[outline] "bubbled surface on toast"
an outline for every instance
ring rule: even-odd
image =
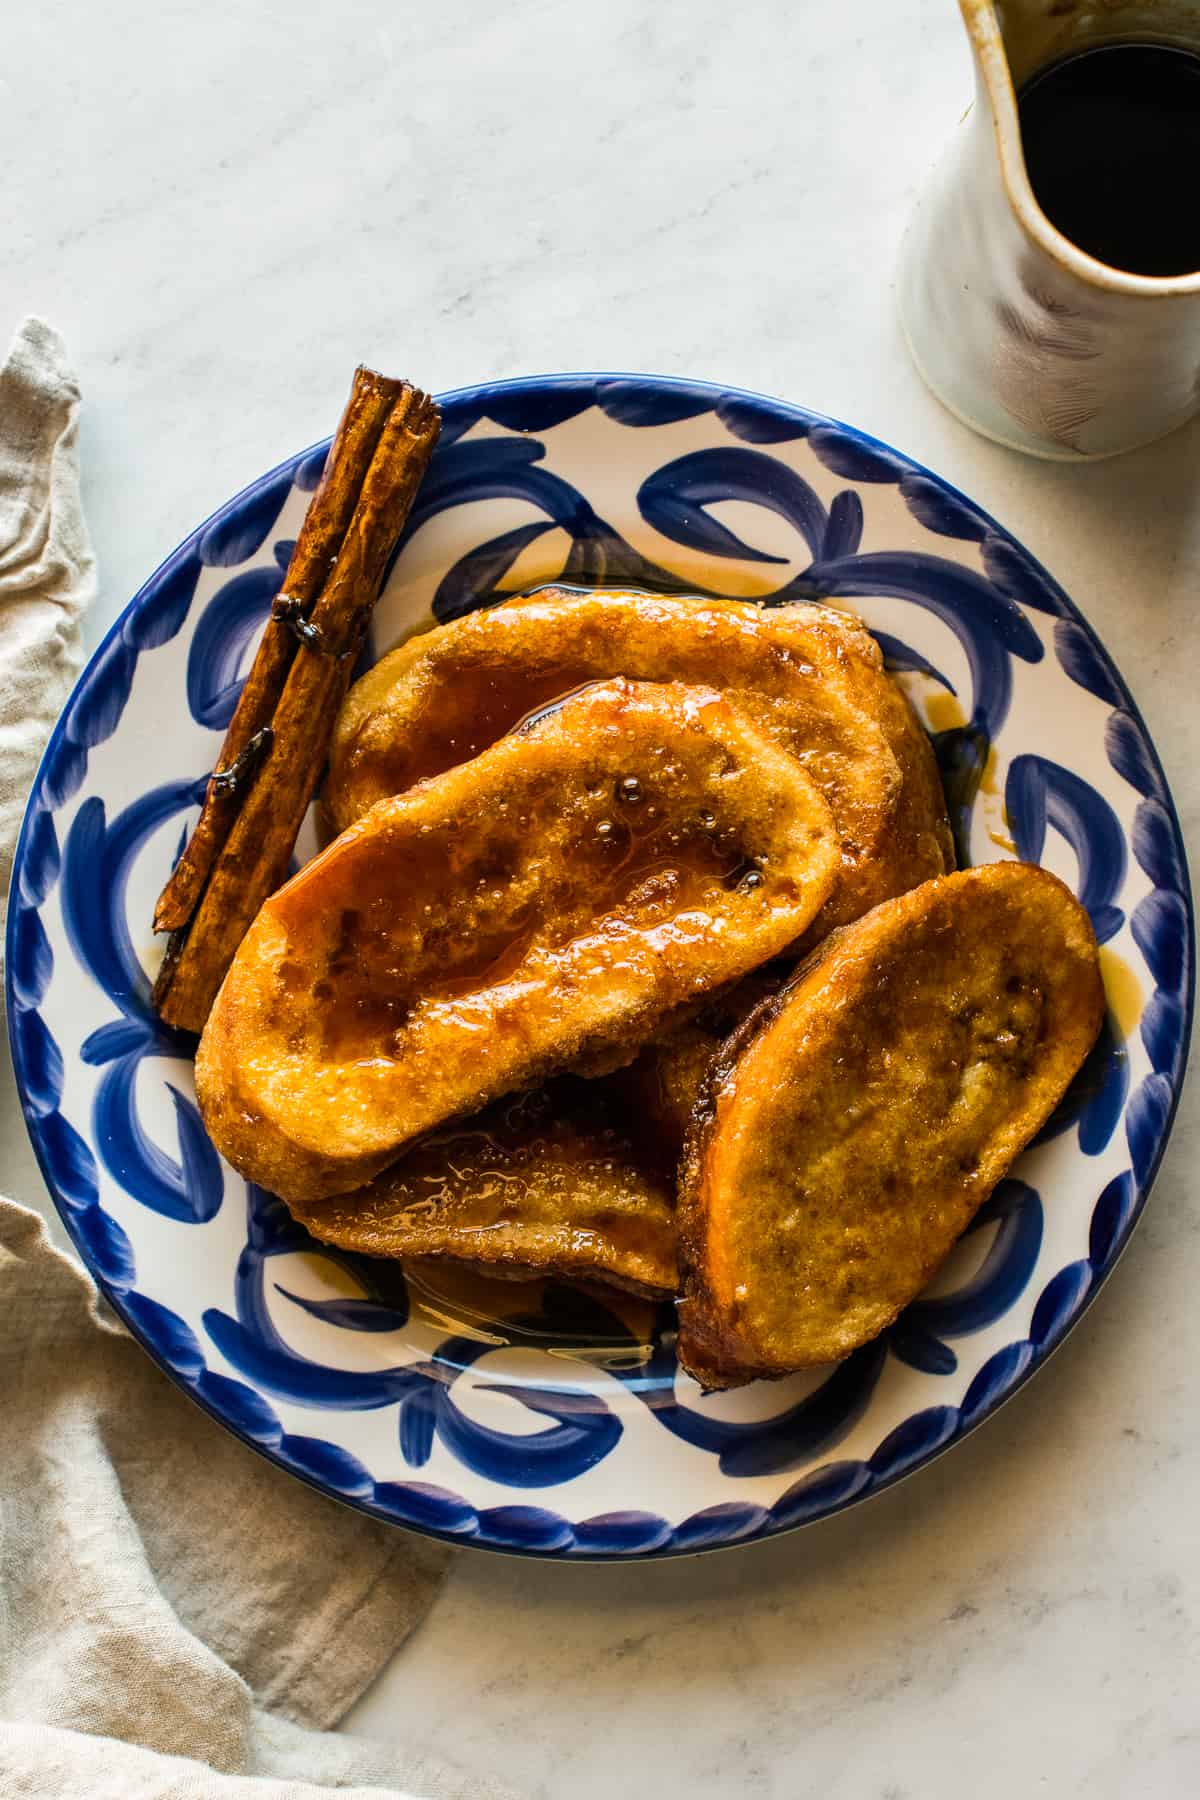
[[[712,690],[616,681],[591,687],[501,740],[482,755],[374,808],[266,903],[238,952],[201,1040],[196,1087],[210,1135],[236,1168],[286,1199],[311,1199],[364,1185],[418,1135],[584,1058],[645,1040],[660,1020],[774,955],[806,928],[831,890],[840,855],[829,808],[796,761]]]
[[[836,609],[803,604],[768,607],[744,601],[549,587],[470,614],[412,639],[376,664],[351,690],[337,725],[324,801],[340,829],[378,800],[476,755],[531,711],[592,680],[616,676],[659,682],[702,683],[730,694],[746,715],[798,759],[830,803],[841,842],[840,878],[813,930],[817,936],[858,916],[879,900],[953,866],[953,853],[932,751],[901,693],[883,672],[879,647],[853,616]]]
[[[429,1137],[363,1190],[295,1209],[314,1237],[367,1255],[412,1258],[445,1257],[493,1272],[597,1280],[653,1297],[674,1293],[676,1282],[673,1169],[660,1169],[644,1144],[632,1139],[608,1083],[561,1078],[530,1094],[509,1097]]]
[[[1097,1036],[1104,1009],[1097,950],[1088,915],[1055,876],[1033,866],[1002,862],[943,878],[882,906],[833,938],[729,1042],[710,1074],[685,1151],[679,1208],[685,1295],[680,1314],[680,1358],[708,1386],[727,1386],[840,1358],[881,1332],[924,1286],[983,1201],[1052,1111]]]

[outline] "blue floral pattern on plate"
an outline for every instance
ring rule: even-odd
[[[132,602],[82,676],[43,760],[18,847],[9,915],[7,981],[12,1050],[27,1121],[47,1181],[78,1250],[131,1330],[178,1383],[247,1442],[306,1480],[381,1517],[461,1542],[551,1556],[626,1557],[689,1551],[752,1539],[824,1516],[914,1470],[979,1422],[1026,1378],[1074,1322],[1116,1260],[1139,1214],[1169,1133],[1190,1032],[1196,944],[1179,826],[1152,742],[1105,650],[1049,574],[973,502],[893,450],[846,426],[773,400],[685,381],[587,375],[502,383],[447,395],[443,439],[393,563],[374,626],[373,652],[413,629],[548,579],[737,595],[763,603],[841,600],[860,610],[932,731],[964,860],[1016,855],[1054,867],[1077,891],[1101,939],[1112,1007],[1102,1039],[1056,1114],[981,1213],[936,1282],[881,1340],[827,1371],[708,1400],[676,1369],[671,1309],[575,1296],[552,1284],[507,1290],[503,1305],[429,1292],[416,1275],[314,1244],[278,1201],[236,1178],[210,1146],[193,1098],[190,1041],[161,1027],[148,1002],[157,951],[146,926],[154,896],[185,836],[328,446],[306,450],[228,503],[175,552]]]

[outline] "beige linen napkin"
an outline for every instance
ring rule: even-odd
[[[175,1390],[107,1310],[81,1267],[52,1247],[37,1214],[0,1197],[0,1795],[79,1800],[294,1800],[338,1790],[484,1800],[502,1791],[387,1747],[329,1733],[426,1612],[447,1566],[448,1552],[328,1501],[254,1455]],[[79,393],[57,334],[38,321],[24,323],[0,372],[0,896],[6,894],[21,809],[46,737],[79,662],[79,619],[93,591],[93,561],[79,505],[76,433]]]

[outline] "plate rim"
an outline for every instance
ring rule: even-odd
[[[1023,541],[954,483],[885,440],[833,416],[756,390],[679,376],[615,370],[583,370],[484,381],[444,391],[434,397],[441,407],[479,402],[479,418],[488,417],[487,401],[494,396],[538,393],[570,385],[620,383],[655,392],[681,394],[712,403],[696,412],[714,411],[719,400],[744,401],[805,426],[828,427],[903,464],[905,472],[928,478],[942,491],[963,502],[982,523],[1017,545],[1097,651],[1148,751],[1179,858],[1188,958],[1179,1068],[1155,1148],[1129,1214],[1105,1262],[1048,1342],[1031,1347],[1029,1361],[964,1424],[961,1415],[947,1436],[911,1461],[800,1519],[778,1524],[769,1518],[754,1528],[699,1543],[639,1549],[548,1548],[519,1541],[464,1536],[452,1529],[400,1518],[374,1501],[341,1492],[251,1437],[249,1432],[188,1384],[133,1316],[123,1296],[95,1266],[70,1209],[61,1200],[51,1173],[39,1116],[28,1096],[25,1047],[15,1029],[14,950],[25,908],[14,902],[33,819],[44,810],[40,803],[44,783],[58,753],[76,696],[142,604],[194,549],[211,525],[332,443],[329,435],[286,457],[217,506],[178,543],[138,587],[80,669],[45,746],[27,798],[13,856],[5,937],[5,1015],[15,1083],[25,1125],[48,1194],[87,1274],[136,1342],[180,1391],[249,1449],[326,1497],[392,1526],[462,1548],[553,1562],[645,1562],[731,1550],[802,1530],[875,1498],[934,1463],[987,1422],[1039,1372],[1082,1319],[1124,1255],[1143,1214],[1172,1134],[1187,1075],[1196,999],[1196,918],[1186,847],[1176,803],[1155,742],[1125,678],[1088,618]]]

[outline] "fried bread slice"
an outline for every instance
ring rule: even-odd
[[[615,681],[576,694],[476,758],[375,807],[266,902],[240,947],[202,1035],[196,1062],[197,1095],[212,1141],[239,1171],[289,1201],[315,1199],[364,1186],[422,1133],[604,1050],[645,1041],[662,1019],[771,957],[806,928],[831,890],[840,854],[829,807],[798,763],[713,690]]]
[[[727,1387],[839,1359],[884,1330],[927,1283],[973,1215],[1055,1107],[1097,1036],[1104,1006],[1096,943],[1088,915],[1058,878],[1035,866],[1005,862],[938,879],[883,905],[834,936],[732,1036],[711,1069],[684,1148],[678,1208],[682,1286],[678,1351],[683,1365],[707,1388]]]
[[[654,1145],[659,1158],[676,1170],[695,1107],[712,1064],[727,1038],[762,1001],[777,991],[791,972],[791,964],[778,963],[751,973],[645,1045],[629,1065],[605,1077],[628,1116],[637,1122],[639,1140]]]
[[[866,901],[857,913],[847,908],[835,924],[848,923],[879,902],[906,892],[928,880],[955,871],[957,858],[941,780],[931,742],[902,689],[881,667],[862,670],[864,704],[883,731],[900,768],[901,782],[896,806],[870,864],[852,896],[852,902]],[[803,948],[812,948],[821,939],[812,929]]]
[[[895,812],[874,854],[860,863],[853,876],[832,895],[800,941],[788,952],[792,960],[810,955],[839,923],[849,923],[874,906],[955,868],[956,856],[940,778],[929,740],[901,690],[881,671],[867,672],[874,689],[874,705],[902,771],[902,785]],[[704,1077],[721,1042],[764,996],[763,983],[769,972],[758,971],[734,986],[710,1011],[683,1020],[643,1048],[629,1072],[644,1105],[670,1139],[681,1145]],[[770,972],[772,991],[780,986],[789,971],[784,967]]]
[[[813,931],[817,936],[857,916],[884,897],[948,867],[941,854],[950,837],[932,753],[903,696],[883,672],[879,648],[855,617],[837,609],[799,603],[772,608],[744,601],[548,586],[416,636],[381,660],[350,691],[336,727],[324,797],[332,821],[342,830],[371,805],[482,751],[532,710],[590,680],[616,676],[659,682],[697,682],[727,692],[753,721],[799,759],[830,804],[843,848],[838,883]]]
[[[315,1237],[347,1249],[378,1257],[451,1259],[497,1276],[553,1276],[606,1283],[654,1299],[675,1293],[674,1171],[665,1172],[630,1133],[610,1084],[562,1077],[533,1092],[506,1098],[470,1118],[433,1133],[365,1188],[319,1202],[293,1204],[292,1211]]]

